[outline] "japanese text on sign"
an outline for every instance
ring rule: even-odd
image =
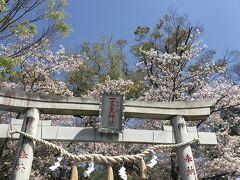
[[[115,116],[116,118],[116,113],[119,112],[119,100],[115,97],[110,97],[109,100],[109,105],[110,105],[108,113],[108,122],[109,126],[114,126]]]
[[[118,132],[122,130],[122,121],[123,115],[122,111],[123,107],[123,96],[121,95],[115,95],[103,94],[102,98],[101,115],[101,129],[99,130],[104,130],[109,132],[113,131],[114,132]]]

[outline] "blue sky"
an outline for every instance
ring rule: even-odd
[[[134,30],[139,25],[153,27],[163,15],[167,13],[169,9],[176,9],[179,15],[187,15],[190,21],[194,25],[202,25],[204,28],[204,32],[201,38],[208,47],[217,51],[217,56],[220,57],[227,50],[240,49],[240,39],[239,35],[240,31],[240,0],[168,0],[67,0],[68,4],[66,11],[69,15],[67,21],[74,31],[66,38],[60,41],[59,43],[64,45],[67,49],[76,50],[82,42],[86,41],[93,42],[98,41],[101,37],[111,35],[116,39],[127,39],[130,46],[134,43]],[[133,63],[134,57],[130,55],[127,55],[128,61]],[[127,46],[126,53],[129,54],[129,50]]]

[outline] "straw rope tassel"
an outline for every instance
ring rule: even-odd
[[[73,166],[72,169],[71,173],[71,177],[70,180],[78,180],[78,171],[77,166]]]
[[[107,180],[114,180],[113,170],[111,165],[108,166]]]
[[[143,158],[141,158],[141,180],[147,180],[148,179],[147,174],[147,168],[145,162]]]

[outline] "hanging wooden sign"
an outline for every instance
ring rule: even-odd
[[[100,114],[99,120],[100,126],[98,130],[98,132],[105,133],[118,133],[122,131],[123,127],[122,128],[123,118],[123,95],[115,94],[102,94],[102,102],[100,105],[100,109],[99,116]]]

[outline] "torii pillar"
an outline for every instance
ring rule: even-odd
[[[180,172],[181,176],[181,180],[198,180],[195,166],[192,152],[190,144],[185,146],[180,147],[176,150],[177,152],[177,156]],[[175,116],[171,119],[171,123],[172,125],[174,130],[175,138],[176,143],[180,143],[189,141],[189,139],[187,130],[186,123],[183,116]]]
[[[21,137],[19,142],[19,146],[17,150],[16,159],[13,165],[13,167],[12,180],[29,180],[30,178],[31,170],[34,154],[34,148],[35,144],[32,140],[25,137]],[[22,131],[23,131],[33,136],[35,136],[37,131],[38,124],[40,116],[39,110],[35,108],[31,108],[27,110],[25,115],[24,120],[22,127]]]

